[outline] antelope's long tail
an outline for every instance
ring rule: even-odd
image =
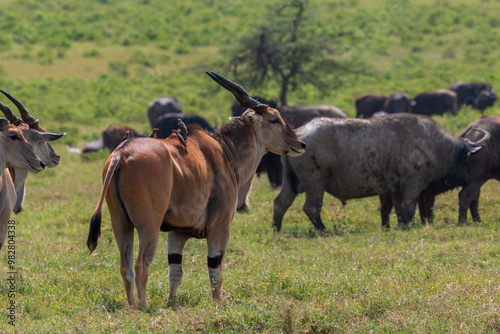
[[[120,155],[112,153],[111,160],[107,171],[104,179],[102,193],[96,208],[90,222],[89,235],[88,233],[87,246],[91,253],[96,249],[101,232],[102,208],[104,200],[106,194],[113,176],[119,164],[120,160]]]

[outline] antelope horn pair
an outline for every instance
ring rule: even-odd
[[[13,113],[9,107],[1,103],[0,104],[0,109],[4,114],[9,122],[12,124],[18,125],[24,122],[29,125],[32,129],[40,130],[38,122],[40,121],[36,119],[32,116],[29,113],[22,103],[16,99],[8,93],[3,90],[0,90],[5,96],[11,100],[18,109],[21,115],[22,119],[13,114]]]

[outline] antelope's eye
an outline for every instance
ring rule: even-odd
[[[272,119],[268,121],[271,122],[269,123],[275,124],[279,122],[279,120],[277,119]]]
[[[12,136],[8,136],[13,140],[18,140],[19,138],[19,136],[17,135],[10,135]]]

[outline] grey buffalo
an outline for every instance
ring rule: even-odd
[[[296,133],[307,145],[306,153],[302,157],[284,159],[284,180],[282,189],[274,201],[274,227],[279,231],[281,227],[283,216],[299,192],[306,192],[306,199],[303,209],[317,230],[325,229],[320,214],[325,191],[342,201],[377,195],[390,194],[394,204],[399,223],[407,225],[413,218],[418,198],[421,192],[433,181],[444,179],[451,185],[459,186],[467,183],[468,177],[466,160],[470,153],[478,151],[485,142],[471,142],[463,138],[457,138],[448,133],[429,117],[410,114],[397,114],[369,120],[351,119],[334,119],[318,118],[297,129]]]
[[[288,124],[293,128],[297,128],[305,124],[313,119],[318,117],[341,118],[347,118],[346,113],[339,108],[332,105],[318,105],[316,106],[283,106],[278,108],[283,119]]]
[[[489,133],[491,137],[487,145],[479,152],[471,156],[468,162],[467,167],[470,179],[468,183],[463,187],[459,193],[459,210],[458,219],[459,223],[466,223],[468,210],[470,210],[473,221],[480,221],[479,204],[480,189],[484,183],[491,179],[500,180],[500,115],[484,115],[478,120],[469,124],[460,136],[472,142],[481,140],[485,132]],[[454,188],[443,180],[432,183],[424,190],[419,199],[418,205],[422,223],[430,222],[433,216],[433,208],[436,196]],[[386,208],[385,217],[383,213],[381,218],[387,220],[391,207],[389,207],[390,203],[386,200]]]

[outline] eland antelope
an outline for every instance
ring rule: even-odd
[[[58,156],[48,142],[61,138],[64,134],[49,133],[39,125],[39,121],[30,115],[28,111],[23,104],[8,93],[0,89],[0,92],[7,96],[14,104],[18,109],[22,118],[15,116],[8,106],[0,103],[0,109],[10,123],[16,125],[23,135],[27,142],[31,144],[35,152],[44,163],[46,167],[53,168],[57,166],[60,162],[60,156]],[[22,207],[25,193],[25,182],[29,174],[28,170],[19,169],[12,167],[8,168],[14,183],[16,192],[16,203],[13,210],[16,214],[22,211]]]
[[[0,118],[0,211],[0,249],[1,249],[6,237],[8,229],[8,223],[16,201],[16,194],[14,184],[7,167],[12,167],[18,170],[25,170],[33,173],[37,173],[43,170],[45,165],[39,158],[34,151],[33,147],[27,142],[20,127],[12,124],[10,126],[6,119]]]
[[[112,228],[120,254],[121,274],[130,307],[135,307],[134,290],[134,275],[139,307],[146,309],[146,289],[149,267],[153,259],[160,231],[168,232],[169,299],[174,300],[183,275],[182,262],[184,245],[189,238],[206,238],[208,249],[207,264],[213,299],[221,300],[222,269],[223,261],[229,240],[230,227],[235,211],[248,211],[246,201],[257,166],[267,150],[281,155],[300,156],[305,150],[305,144],[299,140],[291,128],[285,124],[278,111],[252,99],[242,87],[213,72],[206,72],[210,77],[223,87],[231,92],[246,109],[241,117],[210,134],[197,125],[188,125],[187,144],[189,151],[184,148],[174,134],[166,139],[132,138],[123,142],[108,158],[103,169],[103,187],[101,196],[91,219],[87,243],[90,253],[96,249],[100,234],[102,206],[105,197],[110,212]],[[133,269],[134,228],[138,231],[139,249],[135,265],[135,276]]]

